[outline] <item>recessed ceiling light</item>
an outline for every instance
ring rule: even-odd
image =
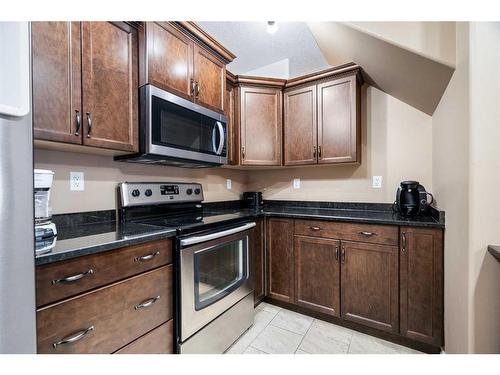
[[[270,34],[275,34],[278,29],[278,26],[276,22],[274,21],[268,21],[267,24],[267,32]]]

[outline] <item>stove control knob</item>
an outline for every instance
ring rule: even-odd
[[[145,195],[148,197],[152,196],[152,191],[151,189],[147,189],[145,192]]]
[[[131,195],[134,197],[139,197],[140,193],[141,192],[137,189],[133,189],[135,190],[132,190]]]
[[[199,188],[196,188],[194,191],[196,195],[199,195],[201,191]]]
[[[188,188],[186,191],[187,195],[192,195],[193,191],[191,188]]]

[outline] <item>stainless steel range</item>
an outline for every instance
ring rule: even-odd
[[[201,203],[204,197],[201,184],[179,183],[123,183],[119,185],[122,205],[120,212],[122,220],[177,229],[175,274],[176,278],[176,314],[175,321],[177,337],[177,348],[180,353],[222,353],[247,329],[253,324],[254,315],[251,264],[255,222],[244,219],[236,215],[213,215],[205,218]]]

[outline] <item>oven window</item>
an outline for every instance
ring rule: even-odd
[[[171,147],[208,154],[215,154],[220,142],[220,133],[217,126],[217,120],[188,109],[178,105],[153,96],[152,99],[152,143],[157,145]],[[225,148],[222,155],[225,156]],[[224,129],[226,125],[222,122]]]
[[[236,289],[248,279],[248,235],[237,240],[225,243],[206,249],[198,251],[194,253],[194,275],[195,309],[200,310],[216,302]]]

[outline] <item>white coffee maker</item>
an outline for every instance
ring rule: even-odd
[[[35,217],[35,252],[37,255],[48,252],[55,246],[57,234],[57,230],[55,224],[51,222],[52,215],[52,211],[50,203],[50,197],[52,184],[53,180],[54,172],[49,170],[35,169],[34,172],[34,195]]]

